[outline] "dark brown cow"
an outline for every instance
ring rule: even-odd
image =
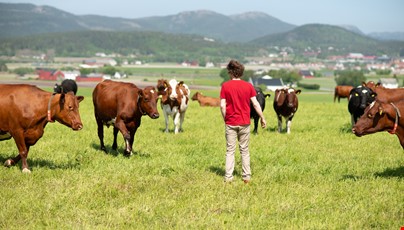
[[[278,118],[278,132],[280,133],[282,130],[282,117],[284,117],[286,121],[286,123],[287,133],[290,134],[291,123],[294,116],[298,108],[298,101],[297,94],[301,94],[301,90],[296,90],[292,88],[284,88],[280,89],[276,89],[275,94],[275,96],[273,106]]]
[[[141,119],[143,115],[148,115],[150,118],[155,119],[159,117],[159,114],[156,106],[158,97],[157,92],[153,86],[149,86],[142,90],[132,83],[116,82],[110,80],[106,80],[96,85],[93,94],[94,111],[97,124],[101,150],[107,152],[104,143],[103,138],[104,136],[103,125],[109,126],[114,125],[113,133],[114,137],[112,148],[113,150],[117,150],[117,134],[119,130],[122,134],[125,141],[125,148],[124,155],[130,156],[132,152],[132,148],[136,131],[141,124]]]
[[[404,100],[393,102],[387,103],[376,99],[373,103],[366,108],[364,113],[359,119],[352,129],[352,131],[355,135],[359,137],[365,135],[383,131],[387,131],[391,134],[396,134],[398,138],[403,149],[404,149],[404,117],[400,114],[404,114]]]
[[[182,126],[185,117],[185,113],[188,107],[189,97],[190,93],[191,93],[187,85],[182,81],[178,82],[176,79],[172,79],[168,82],[164,79],[160,79],[157,84],[158,94],[161,95],[161,106],[164,114],[165,120],[165,131],[167,134],[168,130],[169,116],[172,116],[174,121],[174,133],[176,134],[183,131]]]
[[[76,96],[71,92],[64,94],[53,94],[40,89],[35,86],[22,84],[8,85],[10,84],[0,84],[0,140],[14,139],[20,154],[15,157],[7,160],[4,165],[9,166],[15,165],[21,159],[23,172],[30,172],[27,162],[28,153],[31,146],[35,145],[38,140],[43,136],[44,129],[48,122],[54,122],[55,120],[75,130],[81,130],[83,127],[80,117],[79,110],[79,103],[85,98],[81,96]]]
[[[338,98],[338,102],[340,102],[340,98],[349,98],[350,92],[354,87],[353,86],[339,85],[335,87],[334,98],[334,104],[336,100],[336,98]]]
[[[369,81],[367,84],[363,83],[361,84],[371,89],[377,94],[376,98],[383,102],[391,102],[398,101],[404,99],[404,88],[387,88],[383,87],[380,83],[375,84],[373,81]]]
[[[214,107],[219,107],[220,105],[220,98],[217,98],[206,96],[199,92],[196,92],[192,97],[191,99],[194,101],[197,100],[199,103],[201,107],[209,106]]]

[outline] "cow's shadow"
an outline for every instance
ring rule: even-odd
[[[41,159],[32,159],[28,158],[27,161],[28,165],[31,170],[35,170],[35,168],[39,168],[58,169],[79,169],[80,167],[80,162],[76,161],[68,161],[65,163],[56,163],[52,161]],[[0,163],[2,163],[2,164],[7,160],[12,158],[16,156],[7,156],[9,157],[0,156]],[[16,165],[10,167],[20,167],[21,169],[21,159]]]
[[[404,177],[404,166],[400,166],[396,168],[388,168],[381,172],[377,172],[372,175],[375,177],[392,178],[396,178],[403,179]],[[363,177],[350,174],[351,175],[343,175],[343,177],[339,180],[351,180],[356,181],[362,179],[363,179]]]
[[[390,178],[394,177],[402,179],[404,178],[404,166],[400,166],[396,168],[388,168],[381,172],[374,173],[374,176],[377,177],[381,177]]]
[[[132,148],[132,155],[130,156],[126,156],[123,154],[125,150],[123,147],[118,147],[117,150],[113,150],[111,146],[106,145],[107,152],[106,153],[102,150],[101,149],[100,145],[95,143],[92,143],[92,148],[99,152],[116,157],[117,157],[120,155],[122,155],[126,157],[137,156],[145,158],[149,158],[151,155],[148,153],[147,153],[140,151],[134,151]]]

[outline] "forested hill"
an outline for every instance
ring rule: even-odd
[[[308,24],[296,28],[290,31],[283,33],[265,36],[251,41],[250,44],[268,47],[272,46],[285,47],[290,47],[299,52],[307,51],[309,46],[312,50],[310,51],[318,52],[320,47],[322,53],[326,54],[331,52],[338,54],[342,54],[350,52],[356,52],[371,55],[377,55],[388,54],[393,56],[397,56],[401,50],[404,50],[404,42],[392,41],[384,41],[384,42],[356,33],[352,32],[341,27],[321,24]]]
[[[127,32],[93,31],[81,31],[75,32],[47,34],[16,38],[6,38],[0,39],[0,56],[14,56],[18,52],[25,51],[49,53],[50,52],[55,56],[92,56],[98,52],[113,53],[128,56],[134,55],[143,59],[149,59],[155,61],[171,61],[180,62],[188,60],[211,61],[217,62],[227,57],[242,59],[246,56],[254,55],[258,49],[253,45],[249,45],[237,43],[224,43],[217,41],[212,41],[201,36],[195,35],[177,35],[159,32],[149,32],[145,31]]]

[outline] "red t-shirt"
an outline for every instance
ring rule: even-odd
[[[226,99],[226,107],[225,124],[230,125],[250,125],[250,98],[256,96],[256,92],[252,84],[242,80],[231,80],[224,83],[221,88],[220,97],[222,99]]]

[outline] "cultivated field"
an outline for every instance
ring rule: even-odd
[[[28,161],[32,174],[22,174],[20,165],[10,168],[0,167],[0,203],[0,229],[7,229],[398,229],[404,225],[404,153],[396,137],[385,132],[359,138],[350,133],[350,121],[346,99],[334,104],[332,93],[300,93],[300,107],[294,119],[290,135],[276,133],[276,119],[272,106],[273,97],[267,100],[267,106],[264,112],[268,122],[268,129],[260,129],[257,136],[252,135],[250,144],[252,171],[252,184],[245,185],[241,179],[241,165],[238,153],[235,180],[231,185],[223,182],[225,150],[224,125],[218,108],[200,108],[197,102],[191,101],[184,124],[184,132],[177,135],[164,132],[164,117],[154,120],[144,117],[135,138],[134,155],[127,159],[122,154],[124,145],[122,137],[118,138],[119,152],[112,151],[112,128],[106,129],[105,142],[110,154],[100,151],[91,97],[92,88],[80,88],[78,95],[86,96],[80,107],[84,129],[76,132],[58,123],[48,124],[43,137],[30,150]],[[15,143],[10,140],[0,142],[0,162],[18,153]],[[203,91],[207,95],[218,96],[217,91]]]

